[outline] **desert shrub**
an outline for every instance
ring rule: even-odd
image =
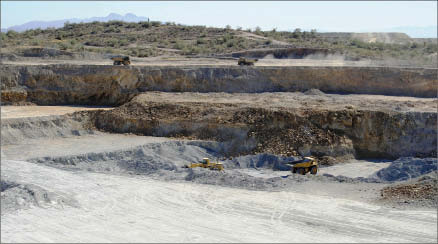
[[[1,41],[3,42],[7,40],[8,38],[7,34],[2,32],[1,33]]]
[[[118,43],[119,46],[127,46],[129,44],[128,40],[124,39],[120,39]]]
[[[41,42],[40,40],[36,39],[35,39],[31,41],[31,45],[36,46],[40,46]]]
[[[55,39],[59,40],[63,40],[66,36],[67,38],[67,32],[63,31],[58,31],[55,35]]]
[[[148,28],[152,25],[148,22],[142,21],[143,22],[139,22],[139,25],[143,28]]]
[[[103,49],[99,49],[100,52],[107,53],[114,53],[114,49],[112,48],[107,48],[109,47]]]
[[[112,47],[118,47],[119,45],[119,40],[114,38],[110,38],[112,39],[106,40],[106,45]]]
[[[196,43],[199,45],[202,44],[206,44],[206,40],[202,38],[198,38]]]
[[[201,38],[207,37],[208,33],[205,31],[203,31],[200,35]]]
[[[59,45],[58,46],[60,50],[66,50],[70,47],[71,47],[68,43],[62,42],[57,44]]]
[[[135,23],[130,23],[126,25],[126,28],[136,28],[137,26],[137,24]]]
[[[98,46],[96,47],[104,46],[104,45],[101,40],[93,39],[89,40],[84,43],[84,45],[89,46]]]
[[[130,42],[136,42],[137,41],[137,37],[135,36],[129,36],[128,39]]]
[[[229,48],[234,46],[235,45],[235,41],[233,40],[229,40],[226,42],[226,46],[229,47]]]
[[[79,45],[75,46],[74,50],[78,52],[82,52],[85,51],[85,47],[82,45]]]
[[[181,50],[185,48],[185,47],[184,43],[179,40],[176,40],[176,41],[173,47],[175,49]]]
[[[104,30],[104,33],[119,33],[122,31],[118,28],[113,26],[112,26],[108,27],[108,28]]]
[[[114,21],[109,21],[108,23],[109,25],[118,26],[123,26],[124,24],[124,22],[122,21],[116,20],[112,20]]]
[[[296,39],[300,39],[302,35],[301,30],[300,28],[296,28],[293,33],[292,36],[292,37]]]
[[[150,22],[153,27],[157,27],[161,25],[161,22],[159,21],[152,21]]]
[[[6,34],[8,38],[14,38],[18,37],[19,33],[13,30],[8,30]]]
[[[428,53],[433,53],[438,51],[438,45],[433,43],[430,43],[426,44],[425,52],[426,51]]]
[[[258,35],[262,34],[261,33],[261,29],[258,25],[255,29],[255,33]]]

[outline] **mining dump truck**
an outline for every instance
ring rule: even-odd
[[[259,60],[257,59],[249,59],[242,57],[241,56],[238,60],[238,65],[255,65],[253,64]]]
[[[125,65],[129,65],[131,64],[129,56],[118,56],[116,57],[112,57],[111,60],[114,60],[113,65],[121,65],[121,64]]]
[[[318,169],[318,164],[316,159],[312,157],[305,157],[301,160],[287,163],[290,165],[292,165],[292,173],[297,173],[303,175],[307,174],[309,172],[314,175],[317,173]]]
[[[184,165],[183,168],[194,168],[198,167],[207,168],[211,170],[217,170],[221,171],[224,170],[223,164],[218,162],[216,163],[212,163],[209,158],[203,158],[200,162],[196,163],[192,163],[189,165]]]

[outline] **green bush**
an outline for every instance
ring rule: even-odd
[[[62,42],[60,43],[58,43],[58,48],[59,46],[60,50],[66,50],[71,46],[69,44]]]
[[[8,35],[6,36],[10,38],[14,38],[18,37],[19,33],[13,30],[8,30],[10,31],[7,31],[6,35]]]
[[[137,37],[135,36],[129,36],[128,39],[130,42],[136,42],[137,41]]]
[[[123,26],[124,24],[124,22],[122,21],[116,20],[112,20],[114,21],[109,21],[108,24],[110,25],[119,26]]]
[[[111,38],[113,39],[110,39],[106,41],[106,45],[112,47],[118,47],[119,45],[119,41],[117,39]]]
[[[125,27],[128,28],[136,28],[137,26],[137,24],[135,23],[130,23]]]
[[[119,40],[119,41],[118,45],[121,46],[127,46],[129,44],[128,40],[124,39],[123,39]]]
[[[159,21],[152,21],[150,22],[153,27],[159,27],[161,24],[161,22]]]
[[[175,49],[181,50],[185,48],[186,47],[183,42],[182,42],[178,40],[177,39],[173,47]]]
[[[201,44],[205,44],[206,42],[206,40],[202,38],[198,38],[196,43],[199,45]]]
[[[140,26],[143,28],[148,28],[152,25],[148,22],[147,22],[141,21],[143,22],[139,22]]]
[[[31,44],[34,46],[40,46],[41,42],[42,41],[35,39],[37,40],[33,40]]]

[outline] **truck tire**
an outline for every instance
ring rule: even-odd
[[[317,170],[318,171],[316,166],[312,166],[310,170],[310,173],[314,175],[317,174]]]

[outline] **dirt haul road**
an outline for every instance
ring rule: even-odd
[[[332,55],[328,57],[321,59],[308,58],[304,59],[278,59],[270,57],[269,56],[258,60],[255,64],[255,66],[327,66],[342,66],[365,67],[412,67],[416,65],[408,61],[384,60],[367,60],[353,61],[345,60],[345,57],[338,55]],[[131,66],[237,66],[237,58],[232,59],[204,58],[165,57],[153,57],[149,58],[132,58]],[[81,60],[73,60],[51,59],[53,60],[29,58],[29,60],[12,61],[4,60],[2,62],[3,64],[22,65],[48,65],[61,64],[82,65],[86,64],[91,65],[113,65],[113,61],[109,59]]]
[[[1,227],[1,242],[207,242],[436,242],[436,212],[432,210],[428,211],[397,211],[355,201],[288,192],[276,192],[252,191],[214,186],[156,181],[146,178],[117,176],[83,172],[71,172],[21,161],[4,160],[2,164],[2,174],[15,178],[19,178],[23,184],[33,184],[61,195],[73,196],[77,204],[73,207],[61,204],[51,208],[33,208],[2,216]]]

